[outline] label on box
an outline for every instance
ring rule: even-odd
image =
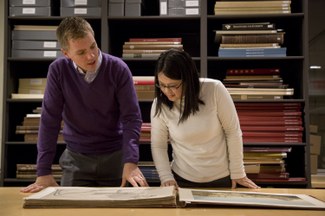
[[[36,4],[36,0],[23,0],[22,3],[23,5],[27,4],[25,5],[35,5]]]
[[[198,7],[199,5],[199,1],[197,0],[188,0],[190,1],[186,1],[185,4],[186,7]]]
[[[76,6],[81,5],[87,5],[87,0],[75,0],[75,4]]]
[[[46,40],[43,44],[43,47],[46,48],[55,48],[57,46],[57,42],[47,41]]]
[[[35,14],[36,13],[36,9],[34,8],[23,8],[22,10],[22,14]]]
[[[56,57],[57,56],[57,52],[55,51],[44,51],[43,56],[46,57]]]
[[[199,9],[197,8],[186,8],[185,14],[188,15],[199,15]]]
[[[32,79],[31,78],[29,83],[31,83],[29,84],[34,86],[37,85],[42,85],[43,84],[43,80],[45,79],[39,78],[41,79],[35,78]]]
[[[167,15],[167,2],[161,2],[160,5],[160,15]]]
[[[87,14],[87,8],[74,8],[74,14]]]

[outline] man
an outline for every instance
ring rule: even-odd
[[[125,186],[127,181],[133,186],[149,186],[137,165],[139,158],[139,150],[138,143],[142,120],[131,73],[127,65],[120,59],[100,51],[95,40],[93,29],[85,19],[78,17],[68,17],[63,19],[57,29],[57,37],[61,46],[61,50],[65,57],[56,59],[49,67],[47,79],[47,84],[44,95],[37,147],[38,151],[37,164],[37,177],[35,182],[20,191],[25,192],[37,192],[48,186],[58,186],[51,173],[51,167],[55,154],[57,139],[61,126],[61,121],[64,120],[63,133],[66,144],[66,149],[61,156],[60,163],[63,171],[61,186]]]

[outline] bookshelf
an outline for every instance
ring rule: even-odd
[[[303,107],[302,117],[304,128],[302,142],[290,143],[274,143],[270,142],[256,143],[245,142],[244,147],[290,147],[292,150],[286,159],[287,169],[292,177],[291,181],[265,181],[257,182],[260,186],[281,187],[310,187],[309,143],[308,133],[309,118],[307,83],[308,78],[307,21],[307,0],[292,1],[290,14],[278,14],[214,15],[214,8],[215,0],[200,1],[200,15],[174,16],[159,16],[159,0],[143,0],[142,16],[109,16],[107,10],[109,0],[101,0],[101,14],[96,16],[84,16],[94,28],[97,42],[102,51],[121,57],[123,44],[130,38],[161,37],[181,37],[184,49],[192,56],[199,70],[201,76],[223,80],[228,68],[250,68],[275,67],[280,68],[283,80],[295,89],[293,97],[280,100],[263,100],[262,103],[300,103]],[[17,17],[9,16],[7,9],[5,16],[5,45],[4,66],[5,70],[4,79],[4,112],[2,150],[2,171],[0,186],[28,185],[33,179],[16,179],[16,164],[23,163],[36,163],[36,144],[23,142],[23,137],[15,132],[16,126],[20,124],[25,115],[41,105],[41,99],[12,99],[11,94],[17,92],[19,78],[45,77],[47,73],[47,68],[53,59],[23,57],[23,58],[11,57],[11,31],[15,25],[58,25],[62,19],[59,14],[59,1],[54,1],[53,10],[53,15],[48,17],[37,17],[25,16]],[[240,22],[270,22],[275,23],[277,27],[285,30],[286,36],[284,44],[287,48],[287,57],[217,57],[218,45],[214,40],[214,30],[221,29],[223,23],[237,23]],[[151,58],[123,58],[135,76],[152,76],[156,60]],[[150,122],[151,100],[139,100],[144,122]],[[149,142],[140,142],[140,159],[144,161],[152,161]],[[257,100],[235,100],[235,104],[248,103],[257,103],[262,101]],[[59,143],[58,148],[56,162],[65,147],[64,143]],[[7,0],[4,7],[9,8]],[[153,181],[152,184],[158,183]]]

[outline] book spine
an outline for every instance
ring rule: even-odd
[[[124,58],[158,58],[160,55],[160,53],[123,53],[122,56]]]
[[[154,80],[135,80],[133,81],[134,85],[154,85]]]
[[[276,33],[278,34],[262,35],[221,35],[221,43],[231,44],[236,43],[276,43],[283,44],[284,40],[284,34],[280,33]],[[216,38],[217,40],[218,42],[218,38]]]
[[[275,29],[275,24],[271,23],[232,23],[228,24],[222,24],[222,29],[225,30],[262,30]]]
[[[157,50],[153,49],[153,50],[132,49],[123,49],[123,54],[152,54],[150,53],[154,54],[157,53],[159,54],[167,50]]]
[[[280,73],[280,69],[278,68],[253,68],[251,69],[227,69],[227,75],[279,75]]]
[[[182,42],[182,38],[131,38],[130,37],[129,42]]]
[[[123,49],[126,50],[163,50],[173,48],[183,48],[183,45],[165,45],[161,44],[163,45],[123,45]]]

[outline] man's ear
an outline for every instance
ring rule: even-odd
[[[62,48],[61,47],[61,51],[65,57],[70,58],[67,50]]]

